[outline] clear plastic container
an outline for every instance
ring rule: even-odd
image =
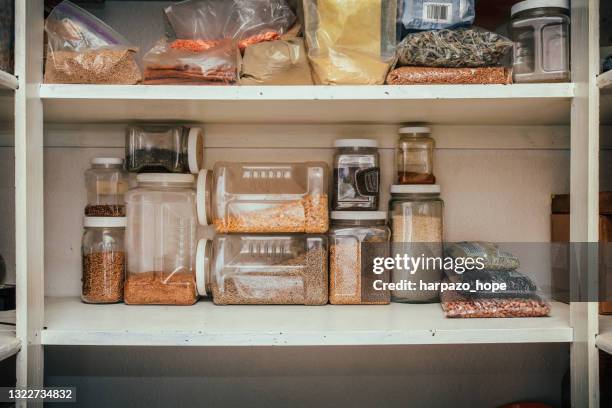
[[[390,294],[388,290],[382,290],[380,283],[389,283],[389,273],[373,274],[374,257],[388,257],[390,231],[387,225],[387,213],[383,211],[333,211],[331,215],[332,224],[329,232],[330,246],[330,289],[329,298],[331,304],[388,304],[390,300]]]
[[[389,203],[389,214],[392,233],[392,256],[408,257],[413,259],[422,258],[441,259],[443,255],[443,218],[444,204],[440,196],[440,185],[391,185],[391,199]],[[431,261],[412,270],[395,268],[392,272],[391,281],[395,284],[407,284],[412,281],[416,290],[412,290],[407,286],[403,289],[391,291],[391,300],[395,302],[420,303],[437,302],[439,293],[437,289],[433,290],[423,289],[421,283],[430,284],[442,281],[444,270],[440,267],[439,262]]]
[[[546,82],[570,82],[570,31],[569,0],[527,0],[516,4],[512,7],[510,29],[513,41],[515,41],[513,69],[513,76],[514,82],[521,83]]]
[[[82,238],[82,286],[81,299],[87,303],[115,303],[123,300],[126,255],[125,257],[124,239],[126,223],[126,217],[84,217],[84,234]]]
[[[124,171],[124,161],[120,158],[93,158],[91,161],[91,168],[85,171],[85,179],[87,191],[87,205],[84,211],[86,216],[93,217],[125,217],[125,211],[124,194],[127,192],[129,183],[127,172]]]
[[[218,162],[212,172],[202,172],[198,182],[199,209],[198,214],[202,216],[200,223],[204,225],[214,224],[216,231],[221,233],[325,233],[328,229],[328,168],[326,163],[320,162],[290,163],[240,163]]]
[[[233,235],[218,235],[212,240],[200,240],[198,245],[197,266],[197,275],[198,291],[202,296],[211,296],[215,304],[223,305],[236,304],[280,304],[325,305],[328,299],[328,285],[327,240],[326,236],[297,234],[291,235],[252,235],[237,234]]]
[[[433,173],[433,151],[435,144],[434,139],[430,137],[430,128],[426,127],[401,127],[398,132],[400,136],[399,138],[396,159],[397,175],[396,184],[434,184],[436,179]]]
[[[126,156],[127,170],[131,172],[146,173],[190,173],[197,174],[202,167],[203,159],[203,129],[196,127],[149,125],[142,126],[129,126],[126,131]]]
[[[377,140],[365,139],[341,139],[334,142],[335,151],[334,160],[334,190],[332,196],[334,210],[377,210],[379,203],[379,193],[380,175],[378,145]]]
[[[127,277],[125,285],[125,303],[130,304],[150,304],[189,305],[195,303],[197,299],[195,280],[195,258],[197,225],[196,204],[196,193],[194,189],[194,176],[190,174],[161,174],[150,173],[137,175],[138,186],[126,193],[127,216],[126,247],[129,255],[127,265]]]

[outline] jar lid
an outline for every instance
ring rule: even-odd
[[[191,174],[169,173],[142,173],[137,175],[137,182],[142,183],[194,183],[194,176]]]
[[[422,134],[426,133],[427,134],[431,133],[431,129],[428,127],[412,127],[408,126],[410,127],[403,127],[399,128],[398,133],[401,134]]]
[[[511,11],[511,16],[517,14],[526,10],[538,8],[561,8],[569,10],[570,7],[569,0],[526,0],[516,4],[512,6]]]
[[[359,147],[378,148],[378,141],[373,139],[339,139],[334,141],[334,147]]]
[[[125,228],[127,224],[127,217],[91,217],[85,216],[83,219],[83,223],[84,227],[97,227],[102,228],[106,227],[111,228]]]
[[[387,212],[383,211],[331,211],[331,219],[334,220],[387,220]]]
[[[188,142],[188,163],[189,169],[192,174],[197,174],[202,167],[203,163],[203,133],[202,128],[198,127],[193,127],[189,129]]]
[[[434,184],[393,184],[390,189],[391,194],[440,194],[440,185]]]
[[[109,157],[95,157],[97,158],[92,158],[90,163],[93,165],[123,165],[124,161],[124,159],[123,158]]]
[[[209,208],[210,204],[209,200],[210,195],[210,191],[207,191],[207,188],[209,176],[212,176],[211,171],[205,169],[200,171],[197,178],[196,189],[196,206],[198,221],[200,225],[205,226],[209,225],[207,209]]]
[[[199,295],[204,297],[208,296],[206,288],[206,276],[208,272],[210,265],[210,260],[207,256],[207,249],[212,246],[212,241],[207,239],[199,239],[196,250],[196,264],[195,268],[196,286]]]

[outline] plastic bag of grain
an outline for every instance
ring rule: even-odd
[[[401,67],[395,69],[388,74],[386,82],[391,85],[417,85],[440,84],[502,84],[504,85],[512,83],[512,72],[511,68],[497,67],[471,68],[444,68],[422,67]]]
[[[472,241],[463,241],[465,242],[446,243],[444,252],[446,256],[454,259],[458,258],[476,260],[476,258],[480,258],[483,264],[482,269],[487,271],[508,270],[514,270],[520,267],[520,262],[518,257],[509,252],[500,249],[498,245],[492,242]]]
[[[310,66],[306,54],[303,38],[293,38],[295,39],[264,42],[249,46],[245,51],[242,64],[241,84],[246,85],[312,85],[313,83]]]
[[[440,293],[441,305],[446,317],[453,318],[501,318],[524,317],[544,317],[550,315],[550,305],[538,296],[520,298],[466,297],[455,291],[446,290]]]

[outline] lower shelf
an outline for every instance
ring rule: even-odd
[[[45,327],[42,333],[42,343],[46,345],[184,346],[306,346],[456,344],[572,342],[573,331],[569,324],[569,306],[553,302],[551,318],[488,319],[445,319],[439,304],[412,305],[404,304],[393,304],[386,306],[216,306],[206,300],[189,307],[171,306],[128,306],[123,304],[103,305],[84,304],[77,298],[47,298],[45,304]]]
[[[599,326],[599,331],[600,333],[597,337],[596,343],[598,348],[612,355],[612,315],[608,316],[600,316]]]

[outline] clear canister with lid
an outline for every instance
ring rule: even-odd
[[[85,216],[96,217],[125,217],[125,212],[124,195],[128,189],[128,175],[124,168],[124,161],[120,158],[105,158],[101,157],[91,159],[91,167],[85,171],[85,180],[87,192],[87,205],[85,208]]]
[[[379,203],[380,168],[379,164],[378,141],[370,139],[341,139],[334,142],[335,151],[334,158],[333,192],[332,197],[334,210],[377,210]]]
[[[391,256],[411,259],[415,262],[420,258],[420,264],[415,268],[397,268],[392,271],[391,281],[399,288],[391,291],[391,300],[395,302],[420,303],[436,302],[438,298],[438,289],[429,290],[428,284],[440,282],[443,277],[443,270],[440,264],[443,257],[443,220],[444,204],[440,196],[440,185],[391,185],[391,197],[389,204],[389,216],[392,233],[392,245]],[[415,265],[412,261],[408,265]]]
[[[374,258],[386,258],[389,254],[389,242],[390,232],[387,226],[387,211],[333,211],[331,215],[331,225],[329,233],[330,247],[330,287],[329,298],[331,304],[388,304],[390,300],[390,294],[384,284],[389,282],[389,272],[375,273],[374,268]]]
[[[231,234],[233,235],[217,235],[213,240],[199,240],[196,266],[198,291],[201,296],[211,296],[215,304],[221,305],[258,304],[279,304],[324,305],[328,299],[328,256],[327,237],[320,235],[288,234],[267,235]]]
[[[195,263],[197,224],[196,203],[196,193],[194,187],[194,174],[144,173],[137,176],[137,186],[126,193],[127,218],[126,237],[126,247],[129,255],[127,263],[127,276],[125,284],[125,303],[132,304],[190,305],[197,301],[197,293],[195,281]]]
[[[403,127],[398,130],[399,138],[396,156],[397,178],[397,184],[434,184],[436,179],[433,173],[433,152],[435,144],[434,140],[430,135],[431,131],[429,127],[417,126],[419,127]]]
[[[126,131],[126,156],[127,170],[131,172],[145,173],[191,173],[196,174],[202,169],[203,157],[203,133],[201,128],[197,127],[152,125],[141,125],[139,126],[129,126]]]
[[[126,217],[84,217],[84,233],[82,239],[82,286],[81,299],[87,303],[115,303],[123,300],[126,255],[125,257],[124,237],[126,224]]]
[[[569,0],[527,0],[516,4],[512,7],[510,29],[513,41],[515,42],[513,68],[513,76],[514,82],[521,83],[546,82],[570,82],[570,15]]]

